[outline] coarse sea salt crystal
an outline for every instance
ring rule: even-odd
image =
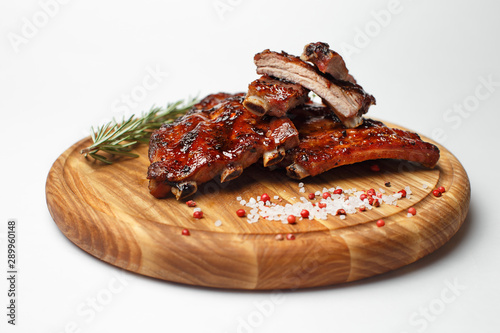
[[[194,208],[193,212],[194,210],[194,212],[201,211],[201,208],[197,207],[198,208]]]
[[[235,199],[238,201],[242,201],[242,197],[240,196],[239,196]]]
[[[412,192],[410,188],[410,186],[406,186],[405,189],[406,193],[407,191],[407,195],[413,194],[412,193]]]
[[[408,218],[413,217],[413,214],[409,213],[407,213],[407,217],[410,217]]]
[[[222,221],[220,220],[216,220],[218,221],[215,221],[214,225],[218,227],[222,225]]]
[[[302,182],[301,181],[298,185],[298,187],[302,188],[303,186],[304,188],[304,183]]]
[[[362,206],[367,210],[375,209],[375,206],[370,205],[368,199],[361,200],[360,195],[365,193],[365,191],[357,191],[356,188],[344,190],[342,194],[331,194],[331,196],[326,198],[321,198],[321,194],[325,192],[333,192],[335,188],[328,189],[323,187],[323,192],[317,191],[314,194],[319,196],[317,204],[313,206],[313,203],[305,197],[294,197],[289,200],[294,204],[288,203],[283,205],[277,202],[266,201],[265,203],[254,198],[250,198],[248,203],[244,200],[239,201],[241,205],[251,208],[247,216],[248,223],[255,223],[262,219],[269,221],[280,221],[285,224],[288,224],[287,217],[291,215],[298,217],[298,221],[304,221],[316,219],[327,220],[329,216],[339,216],[343,221],[347,215],[337,215],[339,209],[345,210],[346,214],[355,214]],[[379,188],[378,197],[372,195],[373,199],[378,199],[381,204],[396,205],[398,200],[402,198],[402,194],[398,192],[394,194],[382,194],[386,190]],[[308,210],[309,214],[308,218],[301,218],[301,211],[305,209]],[[409,186],[406,186],[407,197],[412,193]],[[306,192],[302,182],[299,188],[300,192]],[[275,201],[280,196],[274,196]],[[320,208],[319,204],[325,205]],[[410,213],[407,217],[412,217]],[[337,186],[337,189],[342,188]]]
[[[273,198],[276,200],[280,199],[279,198],[279,196],[274,196]]]
[[[299,191],[300,193],[304,193],[305,192],[305,188],[303,187],[301,187]]]
[[[429,188],[428,187],[428,185],[426,184],[422,184],[422,188],[425,189]]]

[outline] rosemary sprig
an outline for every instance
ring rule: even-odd
[[[148,143],[152,131],[158,128],[163,124],[171,122],[180,115],[185,113],[198,101],[197,97],[189,99],[185,104],[183,100],[169,104],[165,108],[159,107],[152,107],[149,112],[143,114],[139,117],[132,116],[127,119],[124,118],[120,124],[115,120],[96,128],[91,127],[91,136],[93,144],[85,148],[80,151],[85,157],[89,156],[96,160],[109,164],[113,164],[113,160],[97,152],[104,152],[114,156],[139,157],[139,155],[131,152],[139,143]]]

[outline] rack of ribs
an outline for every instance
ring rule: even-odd
[[[198,185],[219,176],[222,183],[240,176],[243,169],[258,161],[262,156],[265,166],[277,164],[284,158],[285,151],[298,144],[298,132],[289,118],[261,117],[248,111],[242,104],[244,94],[220,94],[209,95],[192,108],[187,114],[153,132],[150,139],[149,156],[151,164],[148,170],[149,188],[152,195],[158,198],[166,197],[171,191],[178,200],[195,193]]]
[[[435,145],[422,141],[419,135],[411,132],[388,127],[381,122],[370,119],[364,117],[362,124],[356,128],[348,128],[324,106],[315,104],[308,104],[291,111],[290,117],[299,131],[300,144],[286,152],[286,157],[279,165],[286,167],[287,175],[298,180],[308,176],[314,176],[339,166],[377,159],[398,159],[417,162],[427,167],[433,167],[438,161],[440,154],[439,150]]]
[[[371,105],[375,103],[375,98],[365,92],[360,85],[347,81],[339,80],[328,73],[323,73],[312,65],[295,56],[283,52],[279,53],[268,50],[264,51],[255,55],[254,60],[257,67],[257,73],[262,75],[266,74],[284,80],[296,83],[312,91],[322,98],[324,103],[334,112],[346,127],[353,128],[359,126],[363,121],[361,116],[366,113]]]
[[[321,42],[317,42],[315,43],[311,43],[306,45],[300,58],[301,60],[313,63],[320,72],[330,75],[337,80],[350,82],[354,84],[357,83],[353,76],[349,74],[347,67],[342,57],[336,52],[330,49],[329,44]]]
[[[247,94],[243,103],[248,110],[260,116],[267,114],[278,117],[284,116],[290,110],[304,103],[309,100],[308,96],[309,90],[300,85],[271,77],[267,75],[263,75],[262,77],[250,83]]]
[[[149,187],[151,194],[158,198],[166,197],[171,191],[178,200],[195,193],[198,185],[217,177],[224,183],[241,175],[244,169],[262,158],[264,166],[284,166],[289,177],[298,179],[319,174],[336,167],[374,159],[399,159],[417,162],[432,168],[439,159],[439,148],[421,140],[417,134],[388,127],[381,122],[361,117],[375,101],[374,97],[366,93],[349,73],[341,56],[330,49],[328,44],[319,42],[306,45],[300,59],[284,52],[278,53],[267,50],[255,55],[254,60],[261,77],[250,84],[247,93],[232,94],[220,93],[207,96],[183,116],[153,132],[150,139],[149,158],[151,163],[148,170]],[[324,105],[312,103],[307,96],[310,90],[322,98]]]

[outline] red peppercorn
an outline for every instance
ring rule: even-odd
[[[240,217],[244,217],[246,215],[246,211],[243,209],[238,209],[236,212],[237,216]]]
[[[310,193],[308,196],[309,199],[312,200],[315,198],[315,194],[314,193]]]
[[[346,213],[344,209],[339,209],[338,211],[337,209],[336,215],[346,215]]]
[[[182,231],[182,235],[189,236],[190,234],[189,230],[187,229],[183,229]]]
[[[199,219],[201,219],[203,216],[203,212],[201,211],[196,211],[193,213],[193,217]]]
[[[408,214],[409,213],[413,215],[416,215],[416,209],[414,207],[410,207],[408,210]]]
[[[383,194],[381,193],[379,193],[376,195],[378,198],[382,198]]]
[[[327,204],[325,203],[320,203],[322,202],[318,203],[318,207],[321,208],[326,208]]]
[[[435,197],[439,197],[443,194],[438,190],[437,189],[432,192]]]
[[[372,198],[374,197],[368,197],[368,201],[370,205],[373,205],[375,200],[375,199]]]
[[[289,215],[287,218],[287,222],[290,224],[295,224],[296,222],[296,217],[293,215]]]
[[[190,200],[186,202],[186,205],[189,207],[194,207],[196,206],[196,202],[192,200]]]
[[[295,240],[295,236],[292,234],[287,234],[286,238],[288,239],[286,240]]]
[[[376,194],[375,190],[374,189],[370,189],[367,191],[367,195],[370,196],[372,196]]]
[[[366,211],[366,207],[364,206],[360,206],[359,209],[360,212],[362,212]]]
[[[404,198],[405,198],[407,194],[405,190],[404,189],[397,192],[402,194],[401,197]]]
[[[361,194],[360,196],[360,200],[362,200],[362,201],[367,198],[367,194]]]
[[[336,191],[335,189],[333,193],[336,194],[342,194],[343,192],[343,190],[341,189],[336,189]]]
[[[440,186],[437,190],[442,193],[446,192],[445,188],[442,186]]]
[[[305,209],[303,209],[300,214],[303,218],[305,218],[309,217],[309,211]]]
[[[378,227],[383,227],[385,225],[385,221],[381,219],[376,222],[376,223]]]
[[[276,240],[280,241],[284,239],[283,235],[281,234],[277,234],[275,237]]]
[[[326,199],[332,196],[331,195],[331,194],[327,192],[324,192],[322,195],[324,199]]]
[[[266,202],[271,200],[270,196],[266,193],[265,193],[261,195],[261,201]]]
[[[374,164],[370,166],[370,169],[375,172],[376,172],[380,171],[380,167],[376,164]]]
[[[373,203],[374,208],[375,207],[379,207],[380,205],[380,203],[378,199],[375,199]]]

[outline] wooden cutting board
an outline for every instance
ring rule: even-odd
[[[386,272],[411,263],[433,252],[447,242],[459,229],[467,214],[470,197],[470,184],[466,173],[459,161],[441,145],[441,159],[435,169],[426,169],[407,162],[390,160],[376,161],[381,170],[377,172],[370,170],[371,162],[337,168],[316,177],[303,179],[306,193],[299,193],[298,181],[288,178],[282,170],[270,171],[257,166],[247,169],[239,179],[223,184],[213,181],[201,186],[193,198],[204,213],[203,219],[193,219],[193,209],[173,198],[158,200],[149,194],[145,177],[149,163],[147,159],[147,144],[137,148],[140,158],[124,160],[112,165],[106,165],[83,157],[79,151],[91,143],[87,137],[66,150],[54,163],[47,178],[46,189],[47,203],[52,217],[64,235],[83,250],[104,261],[127,270],[156,278],[193,285],[223,288],[252,289],[291,289],[328,285],[357,280]],[[327,220],[302,220],[294,225],[264,220],[251,224],[236,215],[236,210],[243,208],[236,199],[239,195],[246,200],[266,192],[272,197],[279,196],[282,204],[296,202],[308,193],[337,186],[347,189],[365,190],[372,188],[394,193],[409,185],[413,193],[410,199],[399,199],[397,207],[385,204],[369,211],[350,214],[343,220],[338,216],[329,216]],[[432,196],[432,190],[442,185],[448,190],[439,198]],[[295,235],[295,240],[276,240],[276,234]],[[416,207],[417,215],[409,218],[406,211],[410,207]],[[385,219],[385,226],[378,228],[375,222],[380,219]],[[183,228],[189,229],[191,236],[182,236]],[[217,220],[223,223],[219,226],[214,225]],[[389,181],[392,187],[384,186]]]

